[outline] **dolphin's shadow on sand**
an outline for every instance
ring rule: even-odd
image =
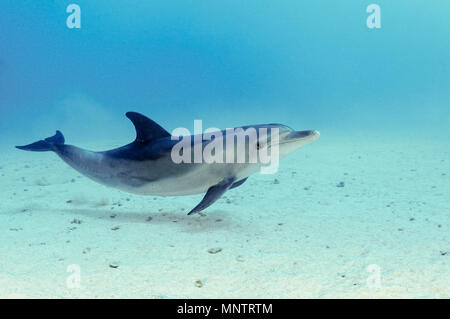
[[[232,229],[232,219],[229,214],[223,211],[216,211],[208,215],[206,214],[192,216],[188,216],[185,212],[174,212],[140,213],[133,211],[115,211],[102,209],[86,208],[73,208],[58,210],[67,213],[80,216],[80,215],[99,219],[116,224],[121,222],[126,223],[139,223],[155,225],[162,224],[168,224],[183,228],[187,231],[192,232],[212,231],[222,229]]]

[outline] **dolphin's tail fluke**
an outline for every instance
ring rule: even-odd
[[[35,142],[34,143],[22,146],[16,146],[16,148],[23,150],[29,151],[42,152],[47,151],[51,151],[55,150],[55,146],[59,145],[63,145],[65,142],[64,136],[63,135],[60,131],[56,131],[56,133],[54,136]]]

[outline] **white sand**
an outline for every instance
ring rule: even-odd
[[[395,141],[359,138],[350,142],[343,140],[327,140],[323,135],[319,141],[298,151],[282,161],[279,173],[275,175],[254,175],[244,185],[229,192],[205,212],[206,216],[186,216],[187,211],[197,204],[203,195],[171,198],[135,196],[99,185],[81,176],[51,153],[33,153],[4,148],[0,160],[0,297],[33,297],[68,298],[89,297],[200,298],[325,298],[329,297],[384,298],[399,297],[450,298],[450,146],[448,142],[434,143]],[[68,289],[66,282],[68,276],[67,267],[72,264],[80,265],[82,287]],[[371,263],[381,267],[381,287],[368,287],[366,280],[370,274],[366,270]],[[210,248],[222,248],[217,254],[207,253]],[[335,187],[343,180],[345,187]],[[82,224],[70,223],[79,219]],[[202,287],[195,286],[199,279]],[[273,184],[275,177],[280,184]]]

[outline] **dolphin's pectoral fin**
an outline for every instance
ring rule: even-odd
[[[210,187],[201,202],[193,209],[188,213],[188,215],[192,215],[193,214],[201,211],[205,209],[211,205],[217,200],[232,186],[235,181],[234,177],[229,179],[226,179],[221,182],[220,183]]]
[[[233,189],[242,185],[248,178],[249,177],[245,178],[233,183],[229,189]]]
[[[134,124],[136,132],[136,138],[135,143],[141,144],[145,144],[149,143],[154,140],[164,137],[171,137],[170,133],[168,132],[158,124],[152,120],[141,114],[136,112],[127,112],[126,115],[132,122]]]

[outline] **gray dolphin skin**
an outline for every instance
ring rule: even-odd
[[[168,196],[179,196],[206,193],[201,202],[187,214],[191,215],[207,208],[223,195],[227,190],[235,188],[243,184],[251,174],[260,171],[265,164],[259,161],[253,162],[249,161],[195,162],[195,160],[178,162],[173,160],[173,150],[183,137],[188,140],[190,148],[204,150],[216,139],[223,138],[223,144],[231,131],[227,130],[215,132],[214,137],[205,140],[201,135],[174,137],[155,122],[141,114],[134,112],[129,112],[125,115],[132,121],[136,130],[136,139],[131,143],[115,149],[101,152],[90,151],[66,144],[63,134],[59,131],[53,136],[28,145],[15,147],[22,150],[39,152],[46,151],[53,151],[70,166],[85,176],[101,184],[131,193],[143,195]],[[319,132],[313,130],[303,131],[296,131],[284,125],[278,124],[243,126],[241,132],[253,127],[257,132],[266,129],[267,134],[257,134],[256,139],[256,148],[258,152],[275,150],[277,148],[279,159],[303,146],[313,142],[320,136]],[[233,147],[231,157],[235,159],[239,156],[240,149]],[[250,139],[247,139],[244,152],[250,152]],[[223,153],[224,159],[231,152],[230,148],[225,147]],[[236,140],[242,133],[234,133],[232,138]],[[277,139],[271,133],[274,128],[277,132]],[[190,157],[194,159],[193,151]],[[244,154],[248,159],[250,154]]]

